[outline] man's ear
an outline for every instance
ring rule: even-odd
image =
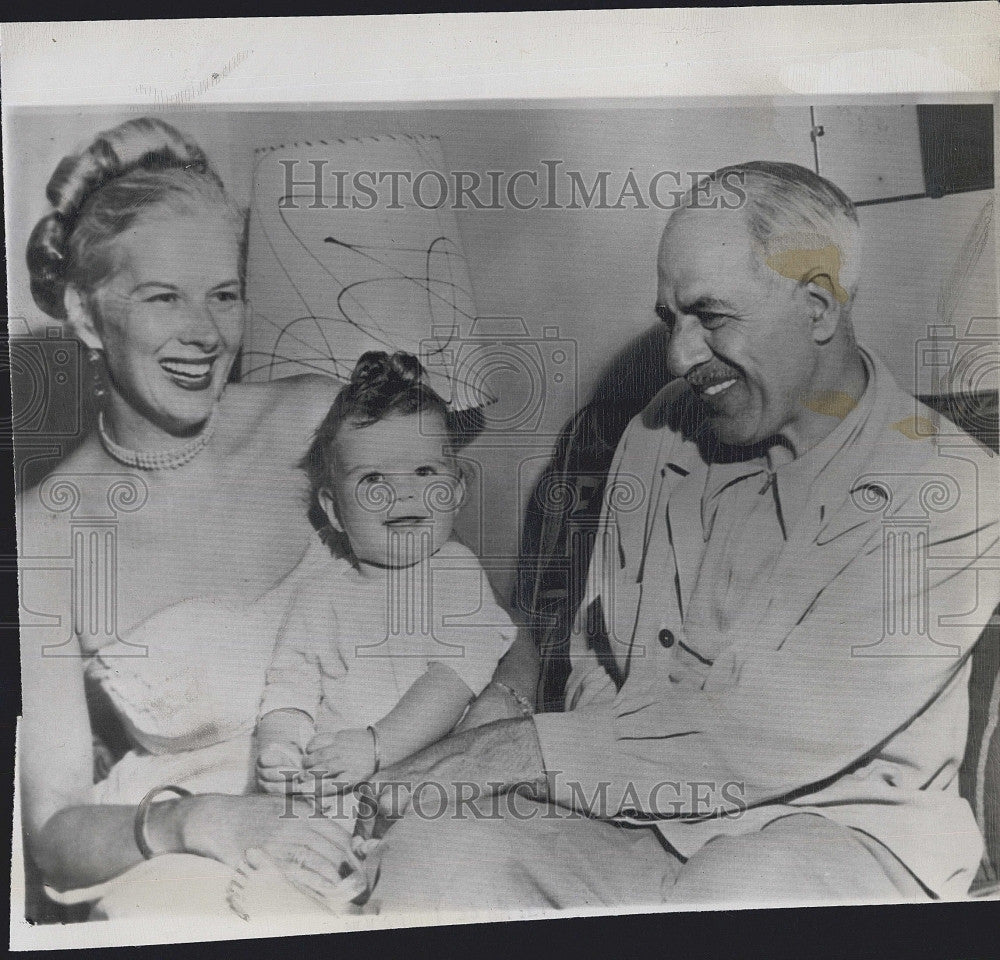
[[[345,532],[337,510],[335,499],[329,489],[325,487],[320,489],[317,496],[322,509],[331,527],[338,532],[343,534]]]
[[[841,317],[842,303],[836,292],[839,288],[834,279],[823,268],[816,268],[808,273],[802,282],[809,301],[809,306],[811,313],[813,339],[818,343],[826,343],[832,338],[837,329]]]
[[[103,342],[95,324],[92,312],[81,293],[76,287],[69,285],[64,290],[64,305],[66,312],[67,324],[71,333],[89,349],[94,350],[103,350]]]

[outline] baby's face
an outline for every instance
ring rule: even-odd
[[[432,414],[394,416],[362,428],[346,422],[341,428],[336,438],[336,474],[321,501],[332,524],[344,532],[358,561],[389,567],[407,567],[435,553],[451,536],[454,520],[464,495],[464,486],[451,456],[444,450],[445,423],[432,421]]]

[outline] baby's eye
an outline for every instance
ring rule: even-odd
[[[363,485],[369,485],[385,481],[385,475],[376,471],[367,473],[361,477],[359,483]]]
[[[420,477],[437,475],[438,471],[437,468],[432,465],[424,465],[417,468],[415,472]]]
[[[224,290],[216,292],[215,296],[218,301],[225,303],[232,303],[237,302],[240,298],[238,292],[231,290]]]

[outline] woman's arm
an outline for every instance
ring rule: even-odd
[[[91,801],[93,774],[93,747],[83,681],[83,662],[76,639],[52,651],[43,651],[44,641],[30,627],[22,628],[23,723],[20,746],[23,819],[28,848],[48,884],[59,889],[89,886],[113,877],[143,859],[133,839],[134,808],[95,805]],[[170,830],[159,809],[150,824],[162,832]],[[57,642],[49,629],[38,629],[49,643]]]
[[[114,877],[143,859],[134,839],[134,807],[93,805],[93,743],[84,685],[83,656],[77,637],[71,636],[71,601],[65,572],[32,570],[22,565],[21,654],[23,709],[20,750],[23,821],[27,845],[47,883],[58,889],[89,886]],[[176,804],[158,804],[150,811],[149,834],[167,849],[177,849]],[[47,518],[26,511],[21,554],[36,555]],[[60,625],[31,625],[41,615],[59,615]],[[44,543],[50,555],[57,555],[55,542]]]
[[[65,525],[42,509],[36,489],[18,499],[16,507],[19,520],[21,659],[23,713],[19,749],[23,825],[28,849],[49,883],[61,887],[99,882],[119,872],[140,857],[129,830],[119,830],[124,813],[91,806],[93,779],[93,742],[84,686],[83,655],[73,629],[70,571],[32,568],[28,556],[66,556],[69,533]],[[72,808],[80,812],[59,819],[59,814]]]
[[[35,860],[47,883],[54,888],[60,890],[91,886],[117,876],[144,859],[133,838],[136,807],[86,804],[64,807],[51,816],[41,829],[28,837]],[[152,804],[147,819],[147,835],[156,851],[179,851],[183,849],[180,841],[182,814],[178,800]]]

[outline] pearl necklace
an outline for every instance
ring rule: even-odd
[[[103,410],[98,414],[98,431],[102,445],[108,454],[125,466],[146,470],[175,469],[191,461],[210,441],[217,425],[219,407],[216,403],[207,422],[199,434],[184,444],[167,450],[157,451],[138,451],[121,446],[112,439],[107,430]]]

